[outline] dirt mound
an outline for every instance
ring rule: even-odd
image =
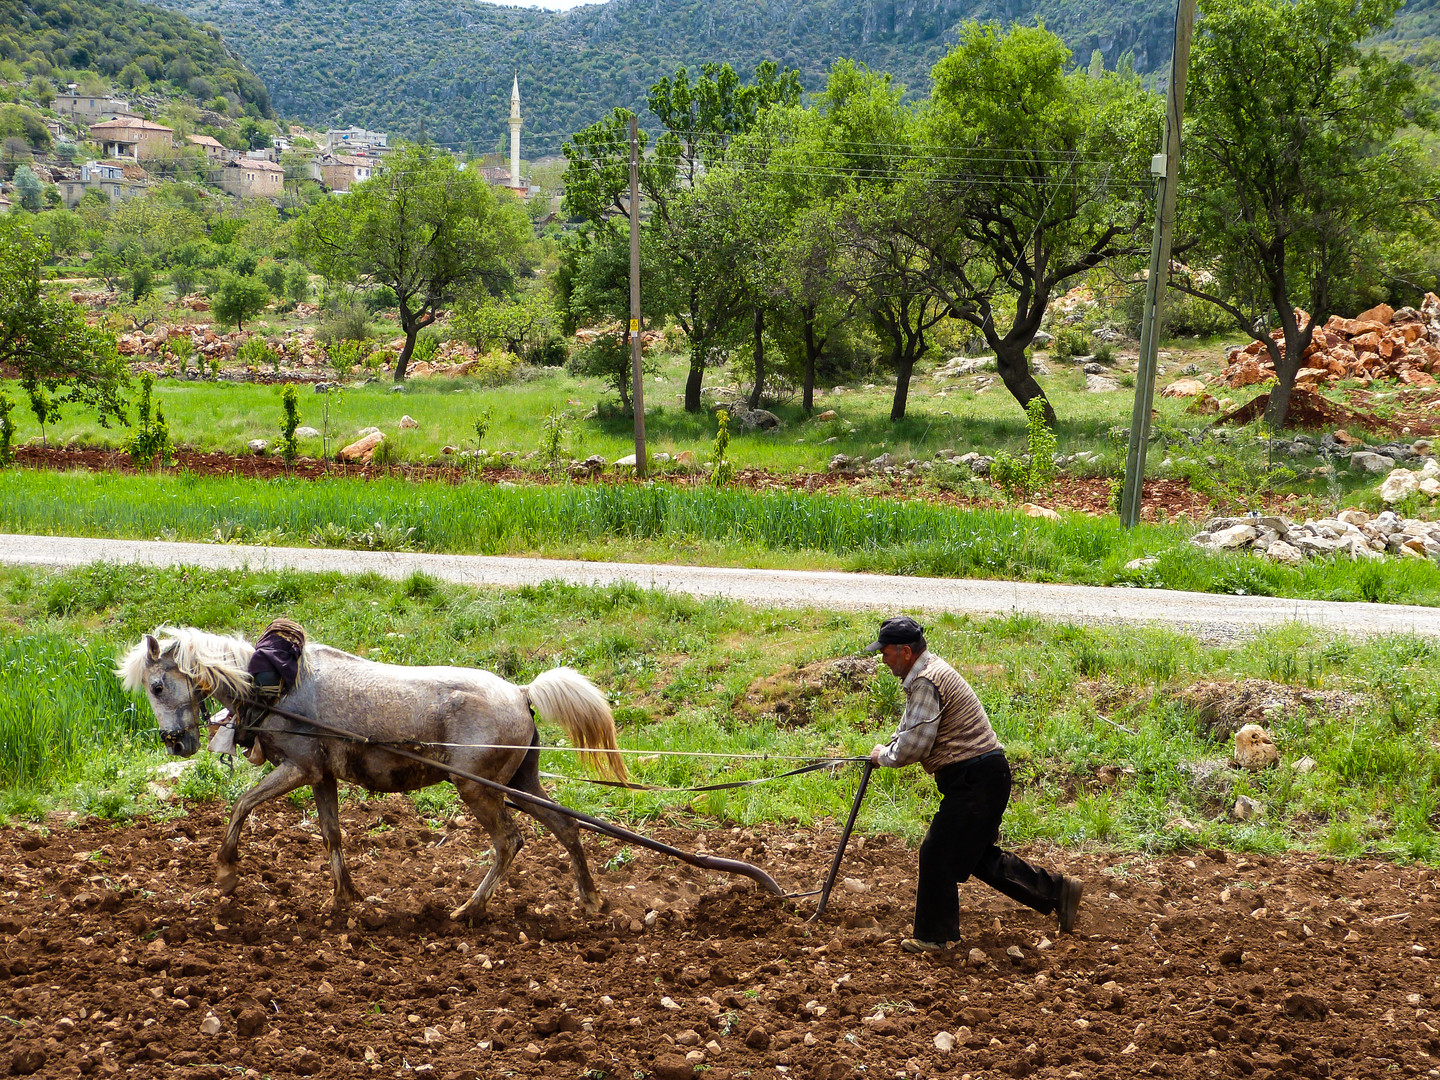
[[[740,711],[751,718],[768,715],[781,727],[803,727],[811,721],[826,695],[859,692],[867,687],[876,670],[876,657],[845,656],[831,660],[818,660],[797,668],[788,665],[768,676],[754,680],[737,706]]]
[[[1411,421],[1403,425],[1368,412],[1349,408],[1329,400],[1316,392],[1296,387],[1292,392],[1285,428],[1318,430],[1339,427],[1359,426],[1371,431],[1392,435],[1401,435],[1401,426],[1408,427],[1408,435],[1427,435],[1435,433],[1433,422]],[[1211,426],[1249,424],[1263,417],[1269,401],[1269,393],[1264,393],[1215,420]]]
[[[1432,1069],[1440,1044],[1427,1012],[1440,1007],[1430,953],[1440,924],[1437,872],[1374,862],[1184,855],[1163,859],[1030,851],[1031,857],[1084,876],[1088,887],[1077,935],[1057,937],[1053,923],[972,882],[962,887],[964,943],[940,955],[915,957],[897,951],[914,897],[914,853],[881,836],[856,843],[843,871],[864,889],[836,893],[825,921],[806,923],[814,901],[794,903],[591,836],[586,842],[611,910],[590,919],[576,910],[561,850],[548,835],[530,843],[481,926],[454,925],[445,913],[485,868],[467,827],[431,829],[399,798],[341,804],[358,887],[371,898],[344,916],[328,915],[329,877],[312,818],[287,803],[261,808],[246,831],[239,893],[218,901],[211,884],[224,813],[212,804],[173,820],[0,831],[0,975],[9,1023],[0,1024],[0,1072],[39,1076],[230,1077],[249,1069],[262,1076],[602,1077],[761,1076],[832,1080],[859,1076],[1132,1077],[1415,1075]],[[814,888],[832,851],[836,830],[656,830],[670,842],[758,859],[789,888]]]
[[[1213,738],[1230,738],[1247,722],[1267,725],[1280,718],[1305,710],[1310,713],[1321,712],[1339,716],[1352,711],[1362,703],[1358,696],[1342,691],[1327,691],[1298,687],[1262,680],[1200,682],[1180,690],[1176,697],[1196,713],[1199,722]]]

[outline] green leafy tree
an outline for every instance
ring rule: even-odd
[[[270,300],[270,293],[264,283],[250,275],[222,272],[209,292],[213,316],[223,324],[233,324],[242,331],[244,320],[256,316],[265,310]]]
[[[392,157],[384,173],[353,188],[344,199],[326,199],[311,208],[298,233],[316,268],[330,279],[388,286],[394,292],[405,343],[395,366],[395,381],[403,381],[420,330],[432,323],[461,287],[481,283],[496,294],[509,285],[524,263],[533,235],[523,208],[516,201],[500,198],[472,172],[456,169],[452,160],[427,147],[411,147]]]
[[[141,388],[137,411],[137,422],[135,428],[127,442],[127,449],[134,467],[141,471],[157,461],[163,467],[168,464],[174,452],[167,421],[158,403],[152,403],[154,375],[146,371],[141,377]]]
[[[93,409],[103,427],[113,420],[125,423],[122,390],[128,382],[127,368],[115,351],[113,337],[87,325],[83,309],[68,300],[49,297],[41,286],[41,270],[48,256],[48,244],[17,217],[0,217],[0,366],[13,371],[45,425],[64,403]]]
[[[14,172],[13,182],[20,206],[24,209],[37,214],[44,206],[44,186],[29,165],[20,165]]]
[[[1134,78],[1070,68],[1071,54],[1058,37],[1043,27],[1015,26],[1008,30],[971,23],[961,31],[959,43],[933,69],[934,92],[920,117],[918,155],[908,167],[919,206],[904,230],[923,247],[926,277],[952,317],[970,323],[995,353],[1002,382],[1023,408],[1044,395],[1026,356],[1052,297],[1066,282],[1109,261],[1144,249],[1148,206],[1145,173],[1159,133],[1159,104]],[[1053,426],[1055,414],[1046,398],[1045,417]]]
[[[1212,273],[1172,276],[1173,288],[1216,305],[1267,349],[1278,376],[1266,408],[1265,422],[1276,430],[1285,424],[1296,373],[1315,331],[1333,312],[1337,297],[1378,252],[1410,235],[1430,232],[1429,171],[1416,141],[1397,137],[1407,125],[1433,127],[1434,117],[1409,64],[1360,45],[1390,27],[1400,0],[1203,0],[1187,93],[1183,191],[1176,255]],[[1278,323],[1284,349],[1267,332]],[[1297,305],[1310,314],[1307,322],[1296,313]]]
[[[294,384],[286,384],[282,392],[282,406],[280,450],[287,467],[291,466],[298,454],[298,443],[295,432],[301,424],[298,406],[298,395]]]

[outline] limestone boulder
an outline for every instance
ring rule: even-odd
[[[1271,736],[1261,725],[1252,723],[1239,728],[1234,737],[1235,759],[1240,767],[1249,771],[1259,771],[1279,764],[1279,752]]]
[[[384,434],[377,429],[343,448],[339,453],[340,459],[347,462],[357,462],[368,463],[373,457],[375,450],[384,442]]]
[[[1393,469],[1381,485],[1379,493],[1382,501],[1388,505],[1399,502],[1417,493],[1419,489],[1420,477],[1417,473],[1406,469]]]

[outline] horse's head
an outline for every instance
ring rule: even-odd
[[[163,644],[153,636],[148,634],[121,662],[116,671],[129,691],[144,688],[157,720],[162,740],[172,755],[190,757],[200,749],[200,724],[205,716],[204,703],[210,689],[181,670],[178,661],[179,642],[171,639]]]

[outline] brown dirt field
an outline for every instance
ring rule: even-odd
[[[482,926],[457,926],[445,914],[482,871],[480,844],[464,826],[432,833],[399,797],[342,805],[358,888],[379,898],[332,918],[322,845],[297,808],[282,802],[257,811],[245,837],[240,892],[220,901],[210,886],[224,809],[209,803],[173,820],[0,831],[1,1070],[20,1075],[212,1078],[235,1076],[558,1077],[799,1077],[805,1080],[907,1076],[1092,1078],[1440,1075],[1439,875],[1380,862],[1197,854],[1156,858],[1032,850],[1032,856],[1084,875],[1089,895],[1075,936],[973,882],[963,886],[965,943],[944,955],[915,957],[896,951],[913,896],[914,854],[891,838],[871,837],[845,867],[868,891],[837,891],[823,924],[803,922],[813,901],[785,902],[647,853],[598,876],[611,910],[592,919],[579,914],[559,849],[549,837],[532,839]],[[671,842],[757,859],[790,888],[815,887],[835,839],[835,831],[653,829]],[[587,838],[597,869],[617,852],[615,842]],[[936,1048],[939,1031],[956,1036],[953,1051]],[[201,1033],[212,1014],[220,1034]]]
[[[741,470],[734,479],[737,486],[753,490],[853,491],[857,494],[914,499],[969,508],[1003,508],[1005,504],[998,490],[993,497],[977,498],[926,488],[918,478],[898,477],[892,481],[834,473],[777,474],[762,470]],[[385,477],[462,483],[474,478],[471,472],[458,466],[405,464],[388,466],[336,463],[307,458],[299,460],[289,472],[299,479],[319,480],[328,477],[371,479]],[[181,449],[176,453],[171,470],[206,476],[232,476],[267,479],[288,475],[280,458]],[[23,446],[16,449],[17,460],[25,467],[127,473],[135,472],[125,450]],[[1209,516],[1210,501],[1182,480],[1146,479],[1142,516],[1148,520]],[[1037,499],[1041,504],[1057,509],[1103,514],[1112,512],[1107,478],[1057,477],[1053,494]],[[608,473],[586,480],[558,480],[545,472],[495,465],[482,468],[479,480],[545,485],[560,482],[624,484],[644,483],[627,474]],[[707,484],[705,476],[668,474],[655,479],[682,487]]]

